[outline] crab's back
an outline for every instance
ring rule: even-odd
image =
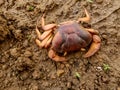
[[[61,25],[58,29],[58,32],[56,34],[53,39],[52,45],[53,49],[57,52],[72,51],[78,50],[83,47],[85,47],[90,44],[90,43],[92,39],[92,37],[90,33],[85,30],[82,30],[77,22],[71,22],[73,23],[69,23]]]

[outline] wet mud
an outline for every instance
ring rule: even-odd
[[[94,2],[91,2],[88,0],[0,0],[0,90],[120,90],[120,0],[90,0]],[[79,51],[70,53],[67,55],[68,61],[66,62],[56,62],[52,60],[48,57],[48,49],[40,48],[35,44],[36,35],[35,28],[36,22],[45,12],[45,20],[46,24],[53,23],[57,24],[63,22],[63,21],[76,20],[81,17],[85,17],[84,7],[88,10],[91,17],[91,22],[89,23],[91,27],[99,31],[99,34],[102,41],[100,50],[96,54],[89,58],[83,58],[84,52]],[[41,22],[40,24],[39,26],[41,26]]]

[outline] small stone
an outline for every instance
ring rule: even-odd
[[[109,81],[108,77],[103,76],[102,78],[101,78],[104,83],[108,83]]]
[[[1,70],[0,72],[0,78],[4,77],[3,76],[3,72]]]
[[[28,40],[26,40],[23,42],[23,46],[26,47],[28,46]]]
[[[20,77],[21,80],[26,80],[28,78],[29,74],[27,72],[23,72]]]
[[[56,77],[54,73],[53,72],[50,76],[51,79],[55,79]]]
[[[29,51],[25,51],[24,56],[27,57],[31,57],[32,55],[33,54]]]
[[[118,87],[117,90],[120,90],[120,87]]]
[[[104,0],[96,0],[97,3],[101,4],[103,1]]]
[[[67,88],[71,88],[71,82],[68,82],[67,84]]]
[[[0,0],[0,4],[1,6],[4,2],[4,0]]]
[[[8,69],[8,64],[7,66],[6,64],[2,66],[3,71],[4,70]]]
[[[31,59],[27,58],[23,58],[23,59],[25,62],[23,63],[30,67],[32,67],[33,63]]]
[[[117,35],[117,37],[120,37],[120,32],[118,32]]]
[[[40,71],[35,70],[32,74],[34,80],[35,79],[39,79],[41,76],[41,75]]]
[[[41,84],[46,87],[50,85],[49,84],[47,81],[45,81]]]
[[[107,35],[106,35],[102,35],[103,39],[106,39],[107,41],[108,37]]]
[[[56,78],[55,75],[51,75],[51,78],[54,79]]]
[[[97,67],[98,72],[99,71],[102,71],[102,67]]]
[[[61,69],[62,69],[66,66],[63,64],[60,65]]]
[[[53,87],[49,90],[62,90],[62,88],[58,87]],[[63,89],[66,90],[68,89]]]
[[[65,64],[65,65],[68,69],[70,66],[69,64]]]
[[[32,90],[39,90],[39,89],[38,85],[34,85],[30,88],[32,88]]]
[[[22,33],[21,32],[23,31],[19,30],[14,30],[13,35],[14,33],[15,38],[19,40],[20,39],[22,38]]]
[[[58,77],[62,75],[64,72],[64,70],[57,70],[57,75]]]
[[[15,57],[19,56],[18,55],[18,51],[17,48],[12,48],[14,49],[10,49],[10,54]]]

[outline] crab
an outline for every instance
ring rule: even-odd
[[[46,48],[50,47],[50,49],[48,53],[49,58],[50,58],[55,61],[67,61],[66,57],[65,57],[68,52],[80,50],[85,50],[86,47],[90,46],[90,47],[86,54],[83,55],[83,57],[87,58],[93,55],[99,50],[101,42],[101,40],[99,36],[99,32],[96,30],[89,28],[84,28],[81,24],[80,26],[80,22],[84,22],[88,23],[90,20],[90,16],[87,10],[84,7],[84,9],[86,16],[82,18],[77,19],[79,20],[66,21],[59,24],[54,24],[56,23],[45,25],[44,14],[41,18],[41,26],[44,32],[41,34],[36,23],[36,33],[38,38],[35,41],[37,45],[41,48]],[[62,53],[64,55],[58,55]],[[38,21],[37,22],[38,24]]]

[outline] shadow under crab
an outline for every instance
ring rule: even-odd
[[[41,47],[42,48],[46,48],[50,46],[51,47],[49,51],[48,54],[48,55],[52,60],[57,61],[64,61],[68,60],[64,57],[66,55],[67,52],[79,50],[82,48],[84,48],[88,46],[89,45],[90,45],[90,49],[88,51],[84,56],[85,58],[88,57],[92,56],[93,55],[99,50],[101,41],[100,37],[98,35],[98,31],[93,29],[85,28],[81,25],[77,24],[80,22],[87,22],[87,24],[90,20],[90,17],[86,9],[85,8],[86,17],[82,18],[80,18],[76,21],[68,21],[60,23],[59,25],[55,24],[51,24],[45,25],[44,16],[44,14],[41,19],[42,21],[42,29],[46,32],[43,32],[43,34],[40,33],[37,27],[37,24],[36,27],[36,31],[38,38],[37,40],[36,38],[36,41],[37,45]],[[64,53],[64,55],[64,56],[59,56],[57,53]],[[51,46],[49,45],[51,44]],[[52,45],[51,43],[52,42]]]

